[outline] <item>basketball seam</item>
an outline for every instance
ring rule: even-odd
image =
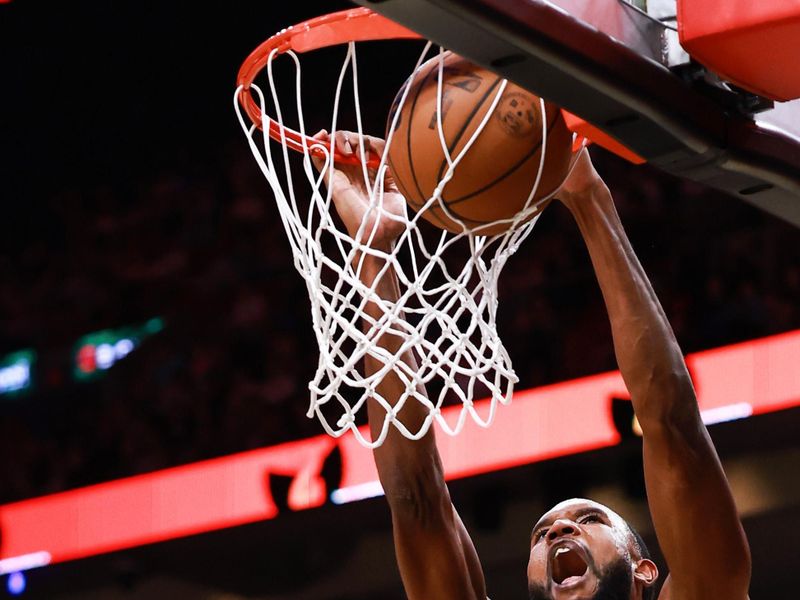
[[[448,208],[455,204],[463,202],[487,190],[512,174],[518,169],[538,151],[542,144],[540,141],[531,151],[514,165],[510,169],[482,187],[466,195],[456,199],[446,201]],[[548,136],[559,116],[557,112],[551,122],[547,124]],[[545,156],[545,163],[547,160],[547,156]]]
[[[407,144],[406,144],[408,159],[411,175],[418,193],[420,199],[419,204],[412,199],[406,198],[407,203],[410,203],[418,214],[425,204],[427,198],[422,191],[417,179],[412,152],[411,133],[414,115],[418,99],[426,83],[435,72],[438,73],[438,70],[431,69],[419,83],[409,113],[406,124],[407,132]],[[448,229],[448,223],[428,208],[426,217],[434,219],[442,229]]]
[[[414,97],[408,118],[407,127],[407,151],[409,164],[412,178],[420,198],[420,206],[423,206],[425,202],[425,195],[422,191],[417,179],[412,152],[411,136],[414,114],[417,104],[419,96],[425,86],[425,84],[434,72],[433,68],[422,80],[419,84]]]
[[[411,79],[401,88],[398,94],[403,94],[403,88],[407,85],[411,88],[409,91],[409,96],[414,92],[413,88],[415,84],[418,86],[411,102],[411,107],[409,113],[406,118],[403,118],[399,127],[395,130],[394,135],[406,135],[407,138],[406,149],[411,176],[420,198],[424,196],[421,189],[416,176],[412,152],[411,137],[411,126],[413,121],[413,117],[419,95],[426,82],[433,72],[433,70],[425,75],[422,79],[415,82]],[[404,183],[403,179],[399,176],[397,172],[391,171],[398,189],[406,200],[407,205],[410,205],[413,210],[418,213],[424,204],[424,199],[418,204],[413,197],[412,189]],[[434,218],[439,224],[441,228],[447,228],[447,224],[429,210],[429,217]],[[400,111],[402,119],[402,107],[397,106]],[[403,134],[402,128],[406,128],[406,134]],[[406,100],[408,103],[408,96]]]
[[[448,154],[451,154],[476,114],[485,103],[488,97],[497,86],[502,79],[502,78],[498,76],[485,93],[478,103],[476,103],[469,115],[467,117],[451,143],[448,147]],[[440,182],[447,163],[446,157],[443,157],[437,177]],[[444,189],[441,196],[444,201]],[[445,125],[443,121],[441,125]]]
[[[394,100],[391,108],[395,110],[390,110],[389,122],[387,122],[387,126],[385,138],[389,139],[390,132],[392,136],[402,135],[402,128],[409,126],[410,119],[404,119],[394,131],[390,131],[391,123],[397,111],[400,110],[402,118],[402,112],[400,104],[395,105]],[[390,171],[398,189],[409,203],[407,196],[410,195],[405,191],[411,189],[405,185],[397,173],[391,168],[391,164],[389,164]],[[402,96],[406,87],[411,85],[413,81],[407,80],[399,90],[398,96]]]

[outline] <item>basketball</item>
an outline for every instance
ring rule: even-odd
[[[485,236],[505,233],[511,226],[511,221],[485,226],[501,219],[509,219],[524,209],[539,170],[542,145],[542,119],[539,97],[509,82],[500,100],[481,133],[456,166],[452,178],[443,188],[440,205],[437,201],[422,212],[421,216],[437,227],[454,232],[464,231],[461,224],[449,216],[462,220],[467,228]],[[423,64],[413,80],[394,130],[388,154],[388,162],[399,189],[414,210],[419,213],[447,172],[448,164],[439,135],[437,111],[439,56]],[[443,136],[451,157],[455,159],[468,143],[491,107],[503,79],[491,71],[479,67],[448,51],[443,60],[441,118]],[[545,101],[547,140],[543,172],[533,203],[548,196],[561,185],[567,174],[571,155],[572,135],[566,127],[558,107]],[[397,93],[388,118],[387,133],[391,126],[407,83]]]

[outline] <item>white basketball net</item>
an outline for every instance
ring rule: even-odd
[[[482,428],[491,425],[498,403],[509,404],[517,377],[496,328],[497,279],[505,263],[531,231],[546,199],[533,203],[546,153],[546,119],[542,118],[542,149],[539,170],[524,211],[505,221],[513,223],[508,232],[488,238],[466,228],[459,234],[438,230],[408,209],[401,218],[383,210],[383,181],[391,133],[375,181],[371,182],[365,166],[362,173],[370,191],[370,212],[404,222],[405,229],[389,254],[370,248],[366,214],[356,243],[336,217],[330,191],[325,188],[323,176],[313,167],[307,146],[301,155],[270,139],[247,119],[238,102],[241,86],[234,96],[234,106],[253,153],[272,190],[294,255],[294,265],[305,281],[310,295],[313,326],[320,350],[319,363],[310,388],[309,418],[316,414],[327,433],[337,438],[350,429],[362,445],[373,448],[382,444],[392,425],[410,439],[420,439],[435,420],[449,436],[461,432],[468,414]],[[453,220],[463,224],[440,200],[441,192],[493,113],[507,84],[500,85],[483,122],[459,155],[450,157],[442,130],[441,111],[443,59],[439,52],[439,136],[449,167],[423,210],[435,203]],[[355,45],[351,41],[339,76],[329,130],[332,145],[326,148],[325,172],[333,169],[331,157],[344,79],[350,71],[359,137],[363,136]],[[373,440],[363,436],[356,423],[356,417],[372,396],[386,412],[379,435]],[[396,416],[407,402],[419,402],[429,413],[419,429],[410,431]],[[314,134],[306,130],[301,99],[301,67],[299,57],[290,50],[282,54],[295,63],[297,130],[305,136]],[[364,253],[385,258],[385,267],[370,288],[359,278]],[[271,65],[279,53],[273,50],[266,68],[274,123],[286,127]],[[379,297],[374,290],[381,276],[391,276],[391,268],[398,275],[400,299],[392,303]],[[375,388],[392,371],[406,385],[400,399],[383,398]],[[263,115],[261,131],[269,131],[270,118],[263,91],[251,84]],[[387,332],[403,339],[399,351],[391,353],[376,342]],[[462,406],[454,423],[445,420],[440,409],[457,398]],[[363,372],[363,359],[370,354],[384,366],[369,376]],[[381,316],[376,321],[363,311],[369,301],[380,306]],[[419,366],[413,370],[400,357],[411,349]],[[489,410],[476,411],[474,400],[490,397]],[[414,77],[430,50],[430,42],[417,60]],[[401,113],[408,85],[394,116],[395,122]],[[306,177],[300,178],[292,167],[293,159]],[[363,161],[365,155],[362,138],[357,149]],[[441,386],[430,398],[423,391]]]

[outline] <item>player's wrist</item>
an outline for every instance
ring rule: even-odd
[[[558,198],[575,216],[588,212],[596,211],[614,204],[609,190],[601,178],[597,177],[588,182],[580,188],[560,192]]]
[[[593,166],[588,151],[584,148],[574,158],[574,163],[570,169],[570,173],[557,194],[557,198],[574,213],[577,210],[583,209],[587,204],[591,204],[598,200],[603,200],[606,196],[610,198],[610,193],[604,182]]]
[[[359,271],[359,276],[363,283],[370,284],[385,268],[389,259],[378,255],[370,253],[363,253],[356,257],[353,262],[353,267]]]

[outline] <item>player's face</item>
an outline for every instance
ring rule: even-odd
[[[605,506],[588,500],[576,499],[560,503],[542,517],[532,531],[531,548],[527,573],[531,598],[535,600],[599,600],[603,598],[628,599],[632,590],[633,574],[631,555],[632,548],[629,530],[623,519]]]

